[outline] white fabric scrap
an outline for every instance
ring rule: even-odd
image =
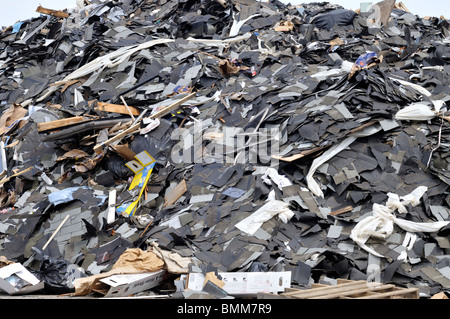
[[[407,255],[407,251],[410,251],[413,247],[414,244],[418,237],[416,235],[409,232],[407,232],[403,241],[402,246],[406,249],[402,251],[398,257],[397,260],[400,260],[407,261],[408,257]]]
[[[274,200],[267,203],[260,208],[255,212],[235,225],[235,227],[246,233],[252,235],[261,227],[263,223],[278,215],[278,216],[285,224],[294,216],[294,212],[293,212],[288,208],[289,204],[278,200]]]
[[[405,206],[410,205],[415,206],[419,203],[422,196],[427,191],[427,187],[420,186],[408,195],[401,197],[392,193],[388,194],[388,199],[386,206],[375,203],[373,205],[372,216],[367,217],[360,221],[353,229],[350,236],[361,248],[374,255],[380,257],[384,257],[365,244],[370,237],[373,237],[385,240],[392,234],[395,224],[404,230],[412,233],[419,232],[436,232],[450,223],[450,221],[443,221],[424,223],[414,222],[395,217],[394,213],[397,209],[401,213],[406,213],[407,211]]]
[[[272,185],[272,182],[276,184],[281,191],[283,187],[284,187],[292,185],[291,181],[283,175],[279,175],[277,171],[273,168],[269,167],[266,171],[262,177],[263,181],[268,185]]]

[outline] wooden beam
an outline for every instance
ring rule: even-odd
[[[140,123],[137,123],[131,126],[127,129],[118,134],[106,141],[100,144],[98,144],[95,146],[94,147],[94,151],[97,152],[104,146],[107,146],[111,144],[116,141],[120,140],[122,138],[126,135],[132,133],[140,127]]]
[[[380,291],[387,290],[391,289],[396,287],[393,285],[381,285],[380,283],[380,286],[372,287],[365,287],[348,291],[344,291],[338,292],[340,291],[330,294],[326,294],[319,296],[317,296],[310,299],[335,299],[343,297],[350,297],[357,299],[363,296],[371,296],[375,293]],[[380,293],[378,293],[374,295],[378,295]]]
[[[185,180],[183,179],[180,183],[173,188],[164,198],[164,206],[162,207],[166,207],[169,206],[173,204],[183,195],[187,192],[187,185]]]
[[[139,129],[140,125],[140,121],[127,129],[106,141],[93,147],[96,153],[100,151],[103,146],[107,146],[121,139],[128,134],[133,133]],[[192,93],[157,112],[148,118],[153,119],[159,118],[169,113],[178,107],[183,103],[187,101],[197,94],[196,93]]]
[[[339,285],[323,287],[311,289],[294,291],[282,294],[282,295],[303,299],[316,297],[338,292],[342,292],[355,290],[357,288],[363,288],[369,285],[373,284],[366,281],[356,281]]]
[[[46,122],[38,123],[38,132],[46,131],[60,128],[72,125],[90,121],[96,118],[89,118],[82,116],[76,116],[74,117],[73,117],[57,120]]]
[[[140,114],[140,110],[137,108],[131,106],[127,106],[118,104],[114,104],[103,102],[97,102],[97,107],[95,107],[95,111],[96,110],[107,112],[123,114],[137,116]],[[91,105],[95,101],[91,101],[90,100],[89,105]]]
[[[32,166],[28,168],[18,172],[8,177],[1,180],[0,182],[0,186],[1,186],[5,183],[7,182],[14,177],[20,176],[20,175],[25,173],[31,170],[32,168],[33,170],[33,166]]]
[[[317,285],[317,288],[305,289],[286,289],[282,296],[289,298],[304,299],[390,299],[394,298],[415,299],[419,299],[418,288],[400,288],[388,283],[388,285],[376,282],[342,280],[338,279],[337,281],[337,285]]]
[[[419,299],[419,289],[417,288],[404,288],[406,289],[401,289],[388,292],[375,294],[372,295],[362,296],[354,299],[391,299],[398,298],[415,299]]]
[[[153,119],[158,118],[160,118],[169,113],[180,106],[180,105],[189,100],[197,94],[194,92],[166,107],[152,115],[149,118]]]
[[[38,6],[38,9],[37,7],[36,12],[45,14],[54,16],[60,18],[65,18],[69,17],[69,14],[65,12],[58,10],[54,10],[41,7],[43,6]]]

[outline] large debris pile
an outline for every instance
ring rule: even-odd
[[[223,285],[229,274],[289,274],[286,286],[307,288],[313,283],[342,279],[375,281],[418,288],[425,298],[450,289],[449,229],[450,197],[449,77],[450,29],[446,18],[424,18],[393,7],[388,0],[377,11],[357,13],[334,4],[314,3],[297,6],[249,0],[214,1],[143,0],[97,1],[63,12],[53,11],[4,29],[0,36],[0,86],[2,154],[0,253],[6,260],[21,264],[45,284],[44,293],[73,292],[77,295],[105,292],[99,281],[111,275],[166,271],[163,279],[152,287],[155,294],[181,295],[185,298],[234,296]],[[207,285],[193,283],[195,278],[211,277]]]

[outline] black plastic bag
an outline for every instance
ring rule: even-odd
[[[133,172],[125,165],[128,161],[123,158],[119,155],[113,154],[106,159],[106,164],[108,171],[112,172],[115,179],[118,180],[126,180],[131,176],[133,175]]]
[[[79,267],[62,259],[57,259],[43,254],[39,249],[32,247],[31,249],[35,252],[34,256],[34,260],[40,263],[38,270],[30,270],[40,281],[44,282],[44,292],[51,294],[57,294],[74,292],[75,290],[72,282],[77,278],[85,277],[86,275]]]
[[[352,24],[354,19],[357,15],[354,11],[345,9],[338,9],[322,14],[317,15],[313,20],[312,23],[319,27],[317,28],[330,30],[335,26],[344,26]]]

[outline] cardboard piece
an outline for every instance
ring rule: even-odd
[[[119,297],[132,295],[141,292],[158,286],[162,281],[166,270],[159,270],[159,271],[143,273],[131,274],[119,274],[100,279],[101,282],[109,286],[108,290],[104,297]]]
[[[40,290],[44,288],[44,282],[42,282],[30,272],[20,263],[13,263],[1,268],[0,269],[0,289],[4,291],[10,295],[15,295],[26,294],[34,292]]]

